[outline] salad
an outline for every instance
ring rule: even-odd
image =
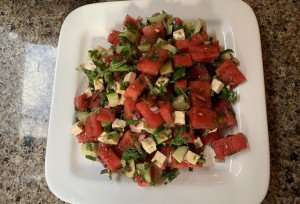
[[[81,145],[81,153],[88,159],[101,162],[105,168],[100,173],[110,175],[114,173],[121,174],[130,178],[141,186],[151,186],[170,182],[177,177],[181,169],[193,170],[212,165],[216,162],[222,162],[229,156],[248,148],[247,139],[243,133],[223,135],[238,124],[232,106],[237,101],[237,93],[233,90],[239,85],[247,80],[238,68],[239,63],[230,49],[223,50],[215,37],[208,35],[205,22],[201,19],[191,20],[182,20],[163,11],[145,19],[126,16],[121,31],[113,30],[109,35],[107,40],[112,45],[108,48],[98,47],[89,51],[89,61],[78,68],[87,76],[89,85],[88,89],[75,97],[74,101],[76,110],[75,119],[72,129],[72,133]]]

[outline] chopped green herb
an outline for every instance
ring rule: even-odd
[[[128,88],[129,84],[129,82],[125,81],[127,82],[123,82],[123,80],[120,85],[120,89],[122,90],[126,90]]]
[[[178,134],[172,139],[171,144],[171,145],[176,146],[181,146],[185,144],[186,144],[186,142],[184,138],[181,138],[183,137],[179,134]]]
[[[120,138],[120,133],[116,131],[111,131],[113,132],[108,132],[107,134],[107,138],[110,139],[114,140],[118,140],[119,136]]]
[[[143,159],[144,157],[144,155],[140,154],[140,152],[136,149],[131,148],[129,149],[124,152],[123,151],[122,158],[123,159],[126,161],[132,160],[137,161],[135,160]]]
[[[224,87],[221,92],[220,96],[221,98],[226,100],[232,103],[235,103],[237,99],[237,93],[235,91],[228,89],[230,88]]]
[[[177,68],[173,74],[172,77],[172,81],[174,82],[186,76],[186,69],[184,68]]]
[[[167,181],[165,182],[169,183],[175,179],[179,174],[179,173],[178,169],[169,169],[171,170],[167,170],[163,172],[162,177]]]
[[[96,157],[91,156],[89,155],[85,155],[85,158],[93,161],[96,161]]]
[[[130,125],[137,125],[139,122],[139,120],[127,120],[127,124]]]

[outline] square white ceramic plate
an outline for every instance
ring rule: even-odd
[[[261,53],[260,37],[256,18],[250,7],[240,0],[175,0],[171,1],[165,0],[143,0],[131,2],[117,2],[93,4],[81,7],[69,14],[62,26],[60,36],[49,128],[46,157],[46,177],[50,190],[58,197],[67,202],[74,203],[100,203],[115,204],[119,203],[140,204],[170,203],[175,204],[186,203],[193,204],[206,203],[255,204],[261,202],[267,191],[269,179],[269,149],[266,114],[263,71]],[[80,76],[75,68],[86,59],[87,50],[104,41],[110,30],[121,24],[124,17],[127,13],[133,16],[148,16],[161,10],[165,10],[174,15],[187,19],[204,18],[208,23],[209,33],[215,33],[221,44],[226,48],[232,48],[240,61],[241,70],[249,80],[239,87],[240,101],[235,107],[239,126],[236,131],[241,131],[247,135],[249,141],[250,149],[231,157],[224,163],[216,165],[214,168],[197,170],[192,173],[184,172],[174,181],[170,184],[157,187],[141,188],[131,181],[124,179],[120,181],[110,181],[107,177],[99,174],[102,167],[100,163],[88,161],[79,155],[79,148],[70,132],[74,114],[73,99],[81,83]]]

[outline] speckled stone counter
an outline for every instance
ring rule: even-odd
[[[94,1],[58,0],[37,1],[33,0],[23,1],[0,0],[0,135],[0,203],[63,203],[49,191],[44,176],[44,161],[53,76],[55,63],[57,41],[61,24],[68,13],[77,7]],[[245,0],[253,9],[258,19],[261,33],[266,91],[271,155],[271,177],[269,191],[263,203],[300,204],[300,51],[300,0]]]

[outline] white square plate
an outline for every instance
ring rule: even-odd
[[[113,204],[120,203],[141,204],[170,203],[174,204],[185,203],[194,204],[202,203],[255,204],[261,202],[267,191],[269,179],[269,148],[265,102],[264,83],[259,30],[255,15],[249,6],[240,0],[159,0],[143,0],[130,2],[114,2],[93,4],[81,7],[69,14],[62,26],[59,41],[54,88],[49,127],[46,157],[46,179],[50,189],[56,196],[67,202],[74,203],[102,203]],[[75,69],[78,65],[85,61],[87,50],[104,42],[109,32],[115,27],[122,24],[123,19],[126,14],[145,17],[161,10],[165,10],[173,15],[187,19],[204,18],[208,24],[209,33],[215,33],[220,42],[224,47],[233,49],[241,65],[241,70],[249,80],[238,88],[240,99],[235,107],[239,126],[236,131],[240,131],[246,134],[249,141],[250,149],[229,158],[225,163],[216,165],[214,168],[197,170],[192,173],[184,172],[174,181],[168,185],[164,185],[157,187],[141,188],[129,180],[111,181],[105,176],[98,174],[102,168],[100,163],[87,161],[79,155],[79,149],[74,138],[70,134],[74,113],[73,99],[81,82],[79,73]]]

